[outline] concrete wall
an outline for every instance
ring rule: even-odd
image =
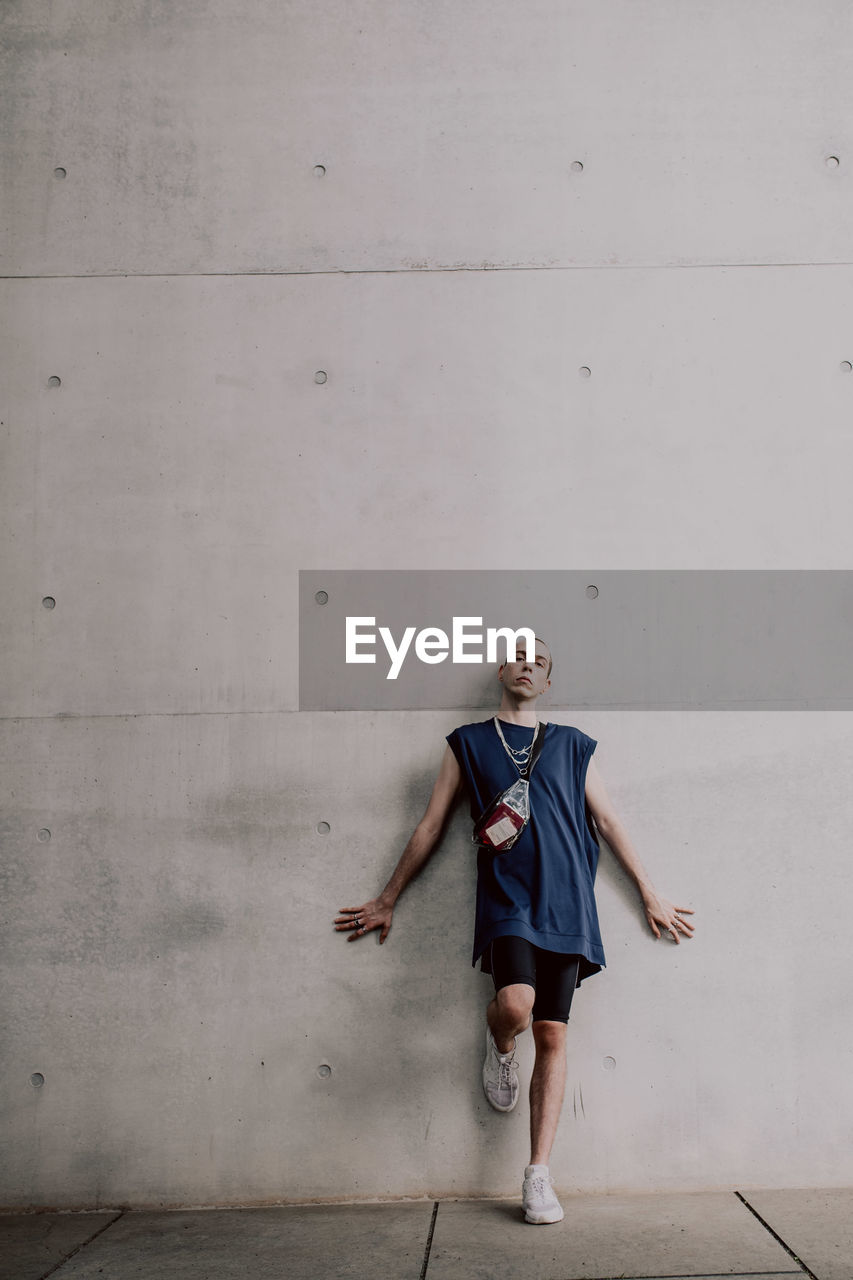
[[[4,898],[4,1161],[0,1197],[5,1205],[185,1204],[514,1191],[526,1156],[525,1115],[494,1116],[478,1089],[486,979],[469,968],[473,863],[461,812],[423,878],[401,901],[389,944],[348,946],[330,930],[333,912],[378,890],[425,804],[447,732],[470,712],[299,713],[296,580],[299,568],[849,568],[852,375],[850,12],[834,0],[744,4],[650,0],[349,4],[10,0],[4,7],[3,340],[7,363],[2,410]],[[552,1165],[560,1185],[591,1189],[851,1183],[849,957],[852,718],[844,712],[594,713],[553,705],[548,714],[600,738],[599,766],[660,889],[697,912],[697,938],[676,950],[647,934],[630,887],[605,852],[598,889],[609,968],[579,991],[571,1024],[569,1098]]]

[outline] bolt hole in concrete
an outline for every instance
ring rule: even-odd
[[[592,599],[596,599],[599,595],[599,589],[594,585],[590,585],[586,587],[585,592],[587,598]]]
[[[31,1075],[30,1080],[31,1086],[37,1089],[44,1087],[45,1079],[41,1073],[37,1072]]]
[[[49,388],[59,388],[61,385],[61,378],[57,376],[49,376],[47,384]]]
[[[51,833],[49,829],[42,829],[38,831],[37,836],[38,841],[42,843],[48,843],[51,839]]]
[[[840,163],[839,157],[831,155],[826,158],[825,164],[830,168],[835,168],[839,167]]]
[[[327,372],[318,369],[314,376],[315,383],[319,385],[324,385],[327,381]]]
[[[582,366],[579,370],[579,376],[585,379],[591,377],[591,369],[586,366]]]
[[[604,1070],[613,1071],[616,1066],[616,1061],[614,1057],[608,1055],[604,1057],[602,1064]]]
[[[330,1077],[332,1073],[332,1069],[329,1065],[324,1063],[317,1067],[317,1075],[321,1078],[326,1079]]]
[[[315,593],[315,602],[319,605],[327,605],[329,597],[327,592],[323,590],[320,590]]]
[[[579,161],[575,161],[571,163],[571,171],[579,173],[583,171],[584,167],[583,163]]]
[[[51,610],[55,608],[56,602],[54,598],[49,596],[45,596],[42,601],[43,607],[48,610]]]
[[[325,821],[321,821],[317,823],[316,830],[319,834],[324,835],[330,833],[331,828],[329,823]]]
[[[57,180],[61,180],[66,178],[67,172],[65,168],[61,167],[56,167],[53,172],[54,172],[54,176]]]
[[[849,373],[853,371],[853,362],[847,361],[842,361],[840,365],[841,371],[845,373]]]
[[[313,170],[315,177],[321,178],[326,175],[326,170],[325,166],[321,165],[316,165]]]

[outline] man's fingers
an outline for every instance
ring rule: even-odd
[[[650,927],[656,938],[660,939],[662,935],[661,930],[670,936],[676,944],[680,944],[682,932],[687,939],[692,936],[694,925],[689,921],[683,918],[681,913],[694,915],[693,909],[676,907],[664,900],[658,903],[658,908],[653,915],[651,910],[647,911],[646,917]]]
[[[347,941],[351,942],[381,928],[379,942],[384,942],[390,929],[390,921],[386,923],[382,913],[377,912],[373,903],[369,902],[360,907],[340,908],[341,914],[335,918],[335,931],[348,931]]]

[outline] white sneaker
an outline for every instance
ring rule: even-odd
[[[553,1190],[553,1179],[549,1176],[548,1167],[541,1165],[530,1165],[525,1169],[522,1193],[522,1201],[526,1222],[536,1224],[556,1223],[564,1218],[564,1212]]]
[[[499,1054],[492,1034],[487,1025],[486,1032],[486,1053],[482,1074],[484,1091],[488,1101],[495,1110],[502,1112],[509,1112],[515,1107],[519,1096],[519,1085],[515,1057],[515,1049],[504,1055]]]

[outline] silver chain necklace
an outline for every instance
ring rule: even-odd
[[[538,732],[540,722],[537,720],[533,730],[533,737],[527,746],[516,749],[511,747],[507,742],[502,731],[499,719],[495,716],[494,721],[498,734],[505,750],[520,773],[530,760],[530,754]]]

